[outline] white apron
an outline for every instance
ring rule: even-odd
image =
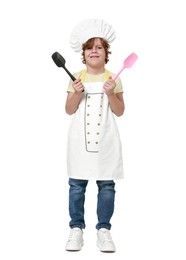
[[[73,116],[68,133],[67,154],[67,166],[68,176],[71,178],[89,180],[114,180],[123,178],[123,168],[122,149],[118,130],[113,113],[110,108],[107,95],[103,91],[103,82],[93,82],[89,83],[83,83],[85,88],[83,97],[76,112]]]

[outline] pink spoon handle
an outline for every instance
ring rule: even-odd
[[[117,79],[120,74],[125,68],[125,67],[124,65],[121,69],[113,78],[114,81]]]

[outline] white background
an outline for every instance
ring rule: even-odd
[[[186,243],[186,188],[186,136],[185,116],[186,108],[186,89],[185,70],[186,52],[185,27],[186,23],[184,1],[150,0],[95,1],[29,0],[5,0],[0,5],[0,114],[0,259],[41,260],[56,259],[86,259],[90,256],[106,259],[145,260],[186,259],[185,247]],[[69,233],[68,198],[68,181],[66,169],[66,136],[71,117],[65,114],[64,108],[69,77],[62,68],[58,68],[51,59],[53,52],[58,51],[65,57],[67,68],[73,73],[83,68],[80,55],[72,51],[69,45],[69,36],[75,25],[84,18],[103,18],[114,27],[117,37],[111,48],[112,53],[107,68],[115,72],[119,71],[125,58],[132,52],[136,52],[139,58],[133,68],[124,70],[121,77],[124,86],[125,114],[117,120],[123,145],[125,179],[116,183],[116,201],[115,214],[112,220],[112,235],[118,251],[114,254],[102,254],[96,246],[96,204],[97,188],[95,182],[90,182],[87,189],[85,218],[87,226],[84,232],[85,245],[80,253],[68,253],[64,249]]]

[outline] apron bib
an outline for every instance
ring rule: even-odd
[[[70,178],[90,180],[114,180],[123,178],[123,169],[122,150],[119,133],[115,120],[114,115],[110,108],[107,95],[103,91],[103,82],[91,82],[89,83],[84,83],[85,90],[84,91],[84,95],[80,102],[79,106],[76,112],[73,116],[69,129],[68,135],[67,154],[67,165],[68,175]],[[82,77],[82,82],[83,82],[86,72],[83,72]],[[109,75],[106,70],[106,79]]]

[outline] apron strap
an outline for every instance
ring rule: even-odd
[[[110,74],[108,70],[105,69],[105,76],[107,82],[109,79]]]
[[[84,82],[86,75],[86,70],[83,70],[81,73],[80,78],[82,82]],[[109,71],[105,69],[105,78],[107,82],[108,80],[110,75]]]
[[[83,70],[81,73],[80,78],[82,82],[84,82],[86,74],[86,70]]]

